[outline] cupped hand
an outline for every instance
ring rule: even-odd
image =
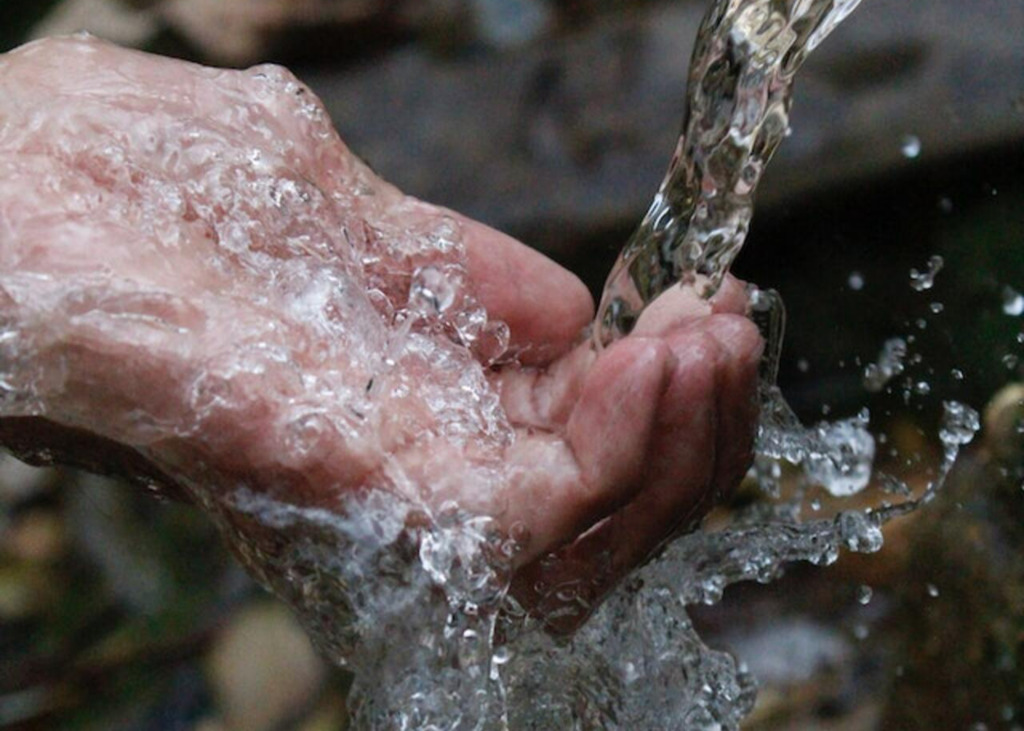
[[[352,491],[386,490],[437,511],[446,505],[489,517],[520,542],[512,588],[522,601],[562,629],[576,625],[611,586],[738,482],[749,464],[761,339],[746,317],[744,289],[732,278],[710,303],[676,289],[648,308],[632,335],[597,353],[583,334],[594,313],[592,299],[577,278],[531,249],[477,222],[405,196],[379,179],[345,148],[312,94],[283,69],[216,70],[132,52],[83,37],[42,41],[0,57],[0,438],[21,451],[51,449],[65,459],[132,473],[208,504],[239,483],[295,505],[335,508]]]

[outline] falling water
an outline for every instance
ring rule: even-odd
[[[757,684],[733,656],[706,647],[688,619],[687,605],[718,602],[726,587],[740,581],[772,581],[790,561],[832,564],[843,549],[870,553],[881,548],[883,522],[917,505],[914,500],[876,510],[845,510],[830,518],[802,521],[799,501],[769,500],[735,516],[730,526],[712,533],[698,530],[676,541],[622,585],[572,638],[556,640],[540,629],[508,596],[507,546],[489,521],[455,513],[436,516],[414,537],[404,528],[411,506],[378,495],[339,514],[299,509],[240,492],[233,507],[281,529],[290,542],[269,551],[244,541],[265,581],[294,604],[323,649],[355,671],[353,718],[359,727],[417,729],[735,729],[753,706]],[[665,179],[651,207],[609,277],[595,329],[599,345],[628,333],[644,307],[673,284],[702,282],[704,296],[714,293],[739,251],[751,219],[755,189],[769,159],[787,133],[793,77],[805,58],[860,0],[716,0],[702,24],[691,64],[685,127]],[[754,471],[764,492],[778,496],[781,461],[801,466],[805,485],[821,485],[840,498],[863,490],[871,481],[875,446],[866,411],[849,420],[802,426],[774,385],[784,320],[781,299],[773,292],[752,291],[753,314],[769,344],[761,372],[763,409]],[[977,430],[977,415],[960,404],[949,403],[941,435],[946,457],[929,493],[937,489],[962,444]]]
[[[608,279],[598,313],[597,338],[602,344],[629,332],[643,308],[675,283],[694,283],[696,276],[704,275],[703,294],[709,296],[715,292],[743,244],[752,217],[755,191],[768,162],[788,132],[794,76],[808,55],[859,4],[860,0],[716,0],[702,22],[691,61],[682,133],[664,179],[644,219],[623,250]]]
[[[771,582],[792,560],[830,565],[843,549],[869,553],[882,547],[882,524],[932,496],[950,469],[958,449],[978,430],[977,414],[961,404],[947,403],[940,437],[945,448],[944,464],[924,497],[873,510],[849,509],[825,519],[801,520],[801,501],[779,499],[782,461],[800,466],[803,486],[820,485],[840,498],[862,491],[872,479],[875,444],[867,411],[844,421],[803,426],[774,387],[784,320],[781,300],[776,293],[751,290],[753,315],[769,343],[761,374],[763,407],[754,473],[769,499],[735,515],[728,526],[713,532],[697,530],[679,539],[616,590],[572,638],[556,639],[543,632],[507,593],[512,548],[488,520],[457,513],[433,514],[416,535],[409,535],[407,515],[423,508],[381,495],[360,498],[345,511],[329,512],[298,508],[241,490],[230,507],[278,530],[287,540],[260,547],[242,536],[236,541],[264,581],[293,604],[323,650],[356,673],[351,706],[356,727],[392,729],[733,729],[753,707],[757,683],[733,656],[706,647],[689,621],[688,605],[718,602],[727,586],[742,581]],[[742,245],[752,215],[755,190],[768,161],[787,132],[793,77],[806,57],[860,2],[856,0],[716,0],[703,21],[692,60],[683,133],[656,199],[609,276],[594,331],[599,347],[629,332],[644,307],[672,285],[701,283],[703,296],[714,294]],[[898,359],[883,355],[873,380],[881,389]]]
[[[727,527],[684,535],[625,581],[572,638],[556,639],[545,632],[507,594],[516,546],[491,520],[377,491],[340,496],[336,509],[300,507],[248,486],[189,484],[190,493],[214,515],[238,554],[263,583],[290,602],[324,654],[355,672],[351,701],[353,725],[364,729],[733,729],[751,711],[757,684],[735,657],[706,647],[690,623],[687,606],[718,601],[727,587],[741,581],[771,582],[792,560],[830,565],[843,549],[868,552],[881,548],[883,522],[933,496],[957,454],[978,428],[977,414],[961,404],[947,402],[940,437],[945,449],[941,469],[923,497],[872,510],[848,509],[828,518],[803,521],[801,501],[781,498],[781,461],[800,466],[802,486],[821,485],[839,498],[862,491],[872,481],[874,446],[867,411],[844,421],[802,426],[774,386],[784,319],[781,301],[773,292],[751,291],[753,315],[769,343],[761,374],[763,407],[754,473],[768,499],[735,514]],[[609,278],[595,330],[599,345],[627,334],[645,306],[675,283],[701,284],[705,296],[714,292],[740,249],[751,218],[754,192],[769,159],[787,132],[793,76],[805,58],[857,5],[859,0],[715,0],[702,25],[693,56],[683,134],[658,195]],[[377,327],[364,338],[373,346],[360,353],[338,330],[338,355],[366,365],[372,387],[352,394],[325,378],[311,403],[329,397],[370,410],[379,388],[411,393],[417,386],[406,365],[443,370],[446,380],[423,398],[451,434],[483,441],[512,439],[478,360],[463,351],[493,339],[499,352],[507,334],[462,293],[458,231],[384,231],[412,247],[408,306],[387,314],[399,327]],[[314,317],[332,295],[366,290],[374,281],[354,264],[318,289],[311,287],[326,277],[323,259],[288,258],[296,320]],[[25,368],[0,370],[0,389],[26,397],[3,408],[30,410],[37,384],[5,384]],[[288,82],[263,69],[254,76],[268,95],[297,99]],[[318,421],[296,413],[296,449],[315,441]],[[245,204],[257,212],[279,205],[257,179]],[[328,200],[315,189],[294,204],[310,208],[310,221],[323,220]],[[274,367],[262,349],[259,362],[231,361],[233,369]],[[240,245],[233,257],[260,254],[250,245]],[[315,114],[306,114],[316,130],[326,124]],[[260,259],[254,277],[274,264]],[[26,359],[32,343],[21,342]]]

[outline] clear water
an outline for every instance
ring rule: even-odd
[[[978,427],[978,415],[961,404],[947,403],[940,435],[945,451],[941,469],[923,496],[873,510],[844,510],[830,517],[804,521],[802,501],[782,498],[782,462],[799,466],[801,488],[820,485],[841,499],[871,486],[875,445],[867,412],[843,421],[802,426],[774,386],[784,322],[781,299],[772,292],[751,291],[753,314],[769,342],[761,373],[763,409],[754,474],[769,499],[735,515],[727,528],[684,535],[626,581],[572,638],[555,639],[536,626],[508,596],[509,566],[518,547],[491,522],[412,489],[402,497],[383,490],[341,495],[330,509],[297,506],[252,485],[207,484],[196,478],[187,486],[212,515],[255,576],[290,603],[324,654],[355,673],[351,702],[354,726],[363,729],[736,729],[756,698],[756,683],[736,658],[707,647],[691,626],[687,606],[718,601],[727,587],[741,581],[771,582],[793,560],[829,565],[845,550],[868,552],[881,548],[885,521],[928,500]],[[481,364],[503,352],[509,334],[468,295],[459,227],[445,223],[427,230],[381,229],[338,245],[331,182],[274,178],[272,156],[296,154],[268,132],[268,149],[238,152],[239,159],[201,160],[208,175],[189,178],[194,198],[234,206],[218,233],[217,256],[242,262],[241,275],[258,283],[226,281],[220,296],[265,291],[278,329],[245,331],[246,321],[230,323],[237,343],[211,357],[184,401],[197,422],[182,426],[178,415],[112,414],[108,433],[135,443],[151,442],[217,414],[245,413],[244,386],[250,379],[278,384],[288,439],[281,459],[314,454],[324,433],[337,430],[358,445],[388,416],[388,405],[414,398],[445,439],[499,453],[515,438]],[[808,53],[859,3],[853,0],[715,0],[701,28],[692,63],[684,132],[658,196],[609,278],[595,330],[599,345],[627,333],[643,308],[671,285],[701,283],[707,295],[715,290],[744,241],[758,180],[787,131],[793,76]],[[189,330],[210,327],[196,313],[215,313],[223,300],[183,302],[154,292],[77,290],[0,271],[0,293],[45,311],[66,310],[77,322],[144,342],[154,328],[174,327],[187,348]],[[15,324],[0,323],[0,413],[68,415],[46,411],[49,396],[61,392],[57,376],[30,368],[40,344],[20,335]],[[295,112],[306,139],[324,139],[324,155],[331,154],[329,123],[280,71],[258,68],[240,91],[239,110],[254,93]],[[156,231],[177,231],[160,219],[179,189],[157,178],[141,194]],[[301,374],[287,364],[302,361],[282,333],[298,331],[327,346]],[[389,310],[396,273],[379,267],[399,250],[408,297],[404,306]],[[484,493],[503,482],[501,462],[484,462],[468,478]],[[368,220],[395,202],[387,190],[367,190],[359,204]],[[117,150],[86,151],[118,172]],[[350,420],[332,420],[324,404],[343,404]],[[282,204],[289,206],[288,231],[275,231]],[[259,120],[225,118],[224,128],[250,127]],[[925,287],[939,269],[932,265],[916,279]],[[352,389],[351,372],[364,373],[366,388]],[[222,181],[240,170],[247,177],[227,188]],[[398,463],[388,466],[397,484],[404,478]],[[280,257],[274,245],[303,246]],[[30,133],[12,126],[4,134]],[[252,194],[240,200],[239,184]]]
[[[239,539],[268,585],[291,601],[325,652],[357,673],[352,698],[356,727],[390,729],[735,729],[754,704],[757,684],[736,658],[705,646],[690,622],[686,606],[719,601],[726,587],[741,581],[771,582],[793,560],[829,565],[844,551],[872,552],[881,549],[883,523],[929,499],[978,427],[978,415],[962,404],[947,403],[940,436],[946,451],[942,467],[924,496],[873,510],[846,510],[826,519],[803,520],[800,500],[765,501],[735,516],[728,527],[712,532],[698,530],[679,539],[622,585],[572,638],[555,639],[534,626],[508,595],[508,543],[487,520],[458,513],[433,514],[417,536],[402,530],[407,514],[426,508],[381,495],[366,497],[343,513],[303,510],[240,490],[233,506],[276,528],[288,543],[264,547]],[[741,247],[752,214],[754,192],[767,161],[787,133],[793,76],[806,56],[858,3],[826,0],[718,0],[706,16],[694,54],[684,131],[656,200],[609,277],[595,329],[599,345],[626,334],[643,308],[671,285],[701,282],[706,296],[714,292]],[[752,291],[753,313],[770,345],[762,367],[763,413],[754,472],[765,493],[778,496],[783,462],[799,466],[803,486],[820,485],[839,498],[863,491],[873,480],[874,443],[867,411],[844,421],[802,426],[774,386],[785,317],[776,293]],[[900,348],[892,341],[866,379],[878,389],[900,371]],[[439,312],[450,299],[442,281],[424,272],[421,299]],[[932,263],[914,281],[927,287],[941,264]]]
[[[859,5],[859,0],[716,0],[703,19],[691,60],[682,133],[664,179],[644,219],[623,250],[608,279],[598,314],[597,341],[607,342],[629,332],[643,308],[673,284],[700,281],[705,295],[715,292],[743,244],[752,217],[755,191],[768,162],[788,132],[794,77],[809,53]]]

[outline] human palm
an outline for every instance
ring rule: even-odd
[[[276,66],[241,72],[206,69],[78,38],[44,41],[0,58],[0,434],[21,451],[50,446],[63,459],[128,472],[195,498],[196,487],[244,485],[291,504],[336,509],[350,492],[384,490],[435,510],[449,505],[490,518],[519,541],[513,590],[538,613],[555,613],[568,600],[542,588],[575,585],[576,621],[612,584],[739,481],[749,461],[761,340],[746,317],[743,289],[731,278],[711,303],[678,289],[654,303],[629,337],[598,353],[581,334],[594,315],[590,295],[573,275],[521,244],[477,222],[405,196],[379,179],[347,150],[306,88]]]

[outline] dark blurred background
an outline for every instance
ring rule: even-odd
[[[782,293],[790,314],[780,382],[794,406],[807,421],[869,407],[907,482],[924,481],[934,460],[935,421],[943,400],[959,399],[987,412],[985,440],[968,454],[940,506],[895,528],[881,557],[844,561],[832,571],[796,569],[778,585],[732,591],[723,606],[696,613],[711,638],[758,657],[765,689],[749,728],[1020,728],[1024,691],[1016,660],[1024,660],[1024,573],[1020,565],[1022,403],[1024,279],[1024,5],[1018,0],[869,0],[813,54],[798,79],[790,136],[764,178],[754,225],[735,273]],[[125,45],[210,64],[242,66],[269,61],[288,65],[324,99],[345,141],[383,176],[412,194],[459,210],[522,238],[579,273],[595,292],[660,181],[678,133],[688,56],[706,1],[518,0],[1,0],[0,52],[36,37],[85,30]],[[322,667],[287,613],[257,591],[221,551],[211,529],[189,509],[141,499],[113,483],[69,472],[29,469],[7,458],[0,473],[0,728],[195,729],[333,729],[343,725],[345,678]],[[911,342],[907,370],[883,393],[867,394],[861,372],[892,336]],[[914,290],[909,275],[937,254],[945,262],[931,290]]]

